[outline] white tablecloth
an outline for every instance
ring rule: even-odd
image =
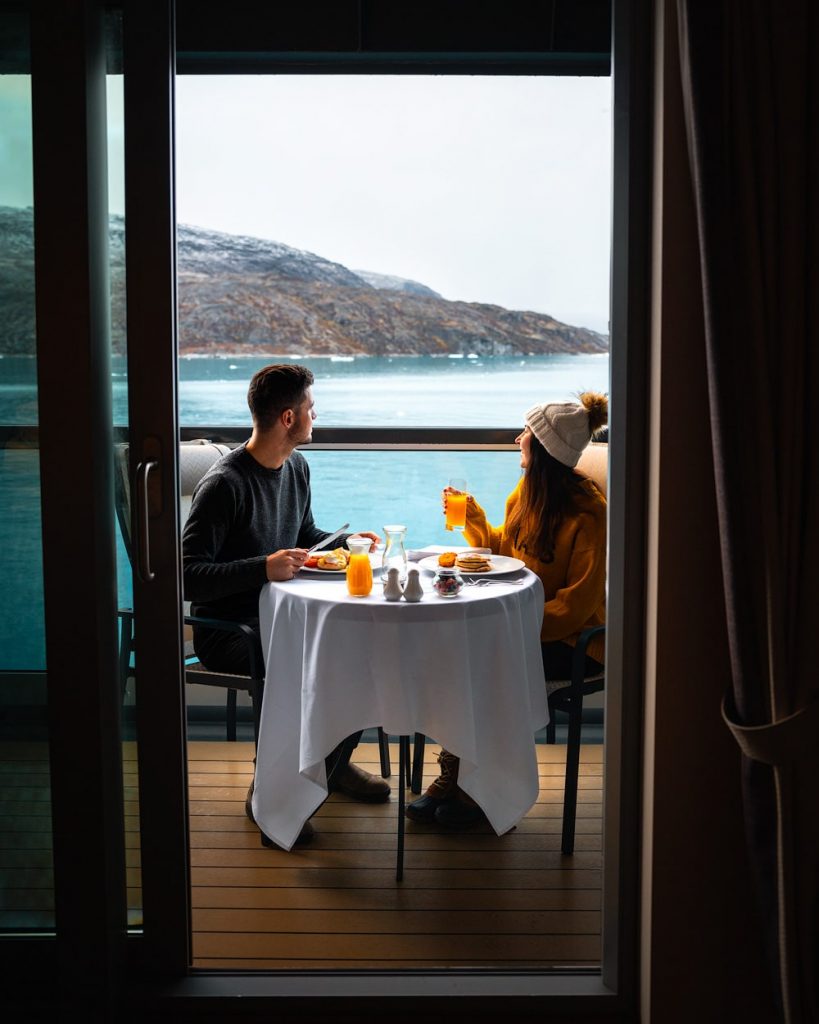
[[[267,669],[258,746],[253,812],[260,829],[286,849],[290,849],[304,823],[327,796],[324,757],[346,737],[364,728],[381,726],[391,735],[425,734],[461,758],[459,784],[481,806],[498,835],[510,830],[536,801],[539,787],[534,732],[549,722],[539,638],[544,605],[542,584],[537,576],[524,569],[522,585],[466,587],[457,598],[443,599],[428,590],[432,578],[422,572],[425,599],[416,604],[385,602],[378,582],[369,598],[349,598],[344,577],[328,578],[302,575],[294,581],[266,584],[260,596],[260,628]]]

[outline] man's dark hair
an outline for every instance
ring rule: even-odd
[[[254,375],[249,386],[247,400],[254,422],[263,431],[273,426],[283,411],[298,408],[305,399],[307,389],[313,384],[314,378],[313,373],[304,366],[292,364],[273,364],[263,368]]]

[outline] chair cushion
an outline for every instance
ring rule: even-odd
[[[605,677],[605,673],[599,673],[599,674],[587,677],[583,679],[583,687],[584,695],[589,693],[596,692],[603,688]],[[563,689],[568,689],[571,684],[571,680],[552,680],[546,682],[546,688],[547,696],[550,696],[557,691]]]
[[[192,495],[194,488],[215,462],[230,451],[229,445],[213,443],[203,440],[181,443],[179,453],[179,462],[181,493],[183,499]]]
[[[180,489],[180,516],[182,525],[186,522],[190,509],[192,493],[196,485],[216,461],[231,450],[229,445],[212,442],[206,439],[199,439],[180,443],[179,454]],[[114,469],[115,485],[115,506],[126,551],[131,559],[131,505],[129,463],[129,445],[118,443],[115,447]]]
[[[589,478],[595,483],[603,495],[607,498],[608,444],[604,443],[593,442],[587,446],[582,453],[576,467],[577,471]]]

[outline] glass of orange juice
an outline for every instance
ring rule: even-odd
[[[351,536],[347,540],[347,546],[350,552],[350,557],[346,572],[347,589],[350,595],[357,597],[368,596],[372,589],[373,581],[372,566],[369,558],[370,540],[364,537]]]
[[[462,531],[465,526],[467,501],[468,497],[466,480],[461,478],[454,478],[449,481],[450,492],[446,496],[446,529]]]

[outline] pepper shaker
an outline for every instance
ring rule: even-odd
[[[421,585],[419,570],[415,567],[409,567],[407,581],[404,589],[403,596],[406,601],[411,602],[418,602],[422,600],[424,596],[424,592]]]
[[[387,578],[384,584],[383,595],[384,599],[388,601],[397,601],[401,599],[402,595],[402,589],[400,583],[400,571],[398,567],[393,567],[388,570]]]

